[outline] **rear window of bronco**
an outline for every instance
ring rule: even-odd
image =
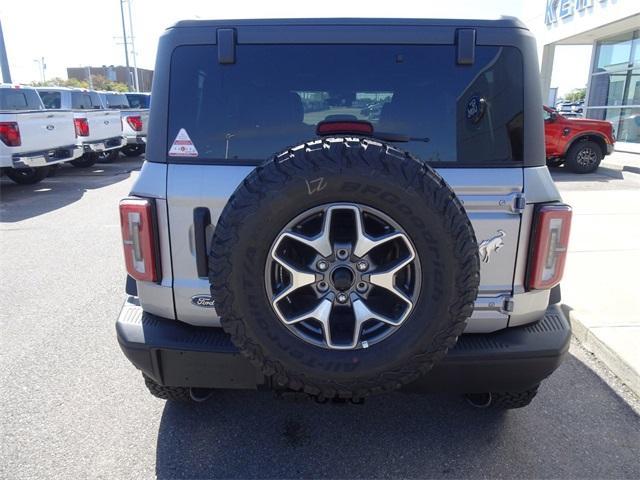
[[[177,47],[172,54],[168,130],[168,151],[183,128],[196,149],[199,161],[263,160],[287,147],[315,138],[316,124],[324,120],[366,120],[373,124],[375,131],[401,134],[420,139],[398,145],[425,161],[457,165],[514,165],[523,158],[523,67],[520,51],[512,47],[477,46],[475,50],[475,62],[471,65],[456,65],[456,46],[398,45],[237,45],[235,64],[218,64],[216,45],[194,45]]]

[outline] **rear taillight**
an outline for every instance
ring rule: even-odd
[[[19,128],[17,122],[0,122],[0,138],[5,145],[10,146],[21,146],[21,138]]]
[[[89,127],[88,120],[85,118],[75,118],[74,121],[75,130],[77,138],[78,137],[85,136],[89,136]]]
[[[528,289],[549,289],[559,284],[563,274],[566,259],[571,223],[572,211],[570,206],[562,204],[540,205],[536,210],[532,234],[532,253],[528,270],[528,279],[527,283]]]
[[[130,127],[135,131],[142,131],[142,121],[140,116],[128,116],[127,115],[126,120]]]
[[[120,214],[124,253],[127,271],[135,280],[157,282],[159,269],[156,242],[155,216],[154,205],[151,200],[130,198],[120,201]]]

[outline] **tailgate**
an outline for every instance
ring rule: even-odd
[[[33,111],[21,113],[16,113],[16,116],[22,139],[22,145],[19,150],[26,153],[48,150],[60,147],[73,145],[76,143],[75,130],[73,122],[73,115],[71,111],[54,111],[47,110],[43,111]]]
[[[110,138],[120,136],[122,132],[120,121],[120,112],[116,110],[97,110],[93,111],[84,111],[75,113],[76,118],[87,118],[89,125],[89,137],[83,137],[83,140],[91,142]]]
[[[503,302],[512,295],[521,219],[520,201],[523,188],[523,172],[521,168],[444,168],[437,170],[452,187],[462,201],[474,228],[478,244],[485,242],[481,252],[481,278],[478,298],[473,315],[469,322],[469,331],[491,331],[506,328],[510,315],[504,311]],[[172,250],[173,283],[176,313],[180,320],[193,324],[210,325],[215,312],[210,309],[200,307],[192,302],[193,297],[209,294],[209,282],[207,278],[198,276],[194,246],[194,210],[198,207],[208,207],[214,224],[231,194],[252,168],[205,165],[169,165],[167,195],[169,214],[169,227]],[[485,251],[487,258],[482,262]],[[208,234],[214,232],[211,226]]]

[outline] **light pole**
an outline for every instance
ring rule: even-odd
[[[2,25],[0,20],[0,68],[2,71],[2,81],[5,83],[11,83],[11,78],[8,59],[6,51],[2,29]]]
[[[132,16],[132,0],[128,0],[128,7],[129,27],[131,47],[131,52],[133,61],[134,73],[134,87],[136,92],[140,91],[139,86],[138,72],[137,65],[137,53],[135,47],[134,40],[135,40],[133,27]]]
[[[120,2],[121,17],[123,34],[123,39],[125,54],[125,59],[127,71],[128,82],[128,86],[131,87],[130,80],[131,73],[130,70],[128,50],[127,37],[125,22],[124,9],[124,0],[119,0]]]
[[[41,73],[41,77],[43,84],[46,80],[46,74],[45,76],[46,65],[44,57],[41,57],[41,59],[34,59],[33,62],[38,63],[39,69]]]
[[[86,68],[87,76],[89,87],[90,90],[93,90],[93,84],[91,74],[91,67],[89,66],[84,67]]]

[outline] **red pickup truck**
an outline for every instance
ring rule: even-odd
[[[597,169],[603,157],[612,153],[615,141],[612,123],[605,121],[587,119],[567,118],[551,108],[544,106],[546,158],[548,166],[558,166],[564,163],[573,173],[590,173]]]

